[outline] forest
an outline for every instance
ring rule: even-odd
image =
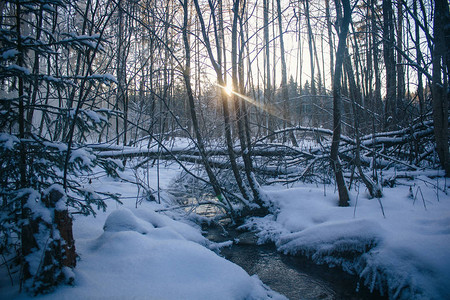
[[[73,284],[77,255],[72,227],[74,216],[95,215],[113,201],[121,203],[127,200],[115,191],[97,190],[88,186],[102,175],[132,182],[143,199],[160,203],[164,197],[160,185],[159,174],[168,162],[175,163],[183,173],[167,192],[180,199],[195,198],[195,203],[177,202],[178,208],[214,206],[216,219],[227,218],[237,225],[247,217],[268,215],[272,209],[264,186],[309,184],[334,187],[337,194],[336,207],[352,206],[352,189],[365,189],[385,214],[383,202],[385,188],[395,187],[399,180],[415,180],[420,176],[444,182],[443,188],[436,184],[436,193],[447,193],[447,178],[450,174],[449,131],[450,69],[450,13],[448,0],[53,0],[6,0],[0,2],[0,250],[4,272],[18,268],[19,288],[32,295],[45,294],[61,283]],[[426,202],[421,190],[409,187],[414,200]],[[150,185],[151,172],[157,172],[158,186]],[[134,174],[134,179],[120,178],[125,169]]]

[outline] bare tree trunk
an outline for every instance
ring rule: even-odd
[[[352,67],[352,75],[353,75],[356,86],[361,92],[362,95],[364,92],[364,81],[363,79],[364,75],[364,71],[361,65],[360,49],[359,42],[357,38],[356,30],[355,30],[353,22],[351,22],[350,25],[351,32],[353,36],[353,44],[351,44],[351,46],[354,50],[353,60],[354,62],[354,67]],[[349,87],[351,83],[349,81]],[[345,61],[344,64],[345,66]]]
[[[304,1],[305,16],[307,23],[308,41],[310,58],[311,80],[311,87],[312,103],[313,107],[311,109],[313,115],[312,117],[313,127],[318,127],[318,110],[315,104],[317,99],[316,97],[317,93],[315,79],[314,57],[313,44],[313,39],[314,39],[312,31],[310,18],[309,1]]]
[[[404,111],[401,111],[403,104],[405,96],[406,91],[405,80],[405,73],[403,63],[403,58],[401,54],[403,51],[403,14],[402,3],[398,1],[397,26],[397,51],[398,49],[397,58],[397,63],[396,67],[397,73],[397,93],[396,110],[396,114],[398,121],[401,121],[400,114]]]
[[[297,43],[298,47],[298,51],[296,67],[296,73],[299,75],[295,77],[297,81],[298,79],[299,91],[299,95],[302,95],[302,74],[303,70],[302,51],[302,42],[301,35],[302,37],[301,18],[301,12],[300,14],[301,7],[300,0],[297,0],[298,14],[298,29],[297,27],[298,33],[298,38]],[[303,100],[300,98],[298,101],[298,126],[302,126],[303,122],[302,123],[303,113]]]
[[[447,177],[450,177],[450,159],[448,133],[448,120],[449,96],[449,75],[448,71],[449,66],[446,65],[449,61],[450,52],[447,44],[450,37],[450,30],[447,25],[450,24],[450,16],[448,0],[435,0],[433,33],[434,37],[434,46],[432,54],[432,63],[433,67],[432,74],[432,96],[433,108],[434,130],[436,145],[436,150],[438,154],[442,168],[444,169]]]
[[[194,0],[195,7],[199,18],[203,39],[211,62],[216,73],[217,79],[220,86],[220,92],[223,111],[225,137],[232,171],[239,189],[243,197],[248,200],[249,196],[245,188],[238,168],[234,151],[231,131],[231,127],[229,107],[229,98],[224,89],[226,84],[223,77],[221,63],[222,65],[222,53],[221,40],[216,21],[213,3],[209,1],[212,16],[217,48],[217,63],[214,57],[208,35],[207,34],[201,10],[197,0]],[[219,21],[220,23],[223,17],[219,16]],[[219,13],[222,12],[220,8]]]
[[[351,19],[351,12],[349,0],[342,0],[342,2],[344,13],[342,18],[340,18],[341,13],[336,4],[338,19],[341,23],[340,27],[338,48],[337,50],[336,57],[335,74],[333,84],[333,133],[330,157],[331,163],[335,176],[339,194],[339,206],[349,206],[349,196],[342,171],[342,167],[339,158],[339,147],[341,131],[341,109],[342,104],[341,93],[341,85],[342,67],[345,55],[346,41],[348,30],[348,26]]]
[[[325,3],[326,5],[325,10],[327,26],[327,30],[329,42],[330,56],[330,66],[331,78],[331,82],[335,81],[334,80],[334,72],[333,68],[334,64],[334,53],[333,40],[332,36],[333,36],[332,28],[332,24],[330,14],[330,7],[329,0],[326,0]]]
[[[265,73],[264,71],[265,80],[264,87],[265,85],[264,94],[264,99],[266,108],[271,105],[272,99],[271,77],[270,60],[270,50],[269,27],[269,0],[263,0],[263,16],[264,38],[264,43]],[[272,117],[269,110],[268,113],[266,109],[266,127],[268,132],[265,134],[270,134],[273,130]]]
[[[264,206],[263,197],[261,193],[260,188],[253,173],[252,161],[250,153],[250,145],[247,143],[245,131],[245,127],[242,101],[236,92],[234,94],[233,99],[236,117],[238,135],[243,159],[248,182],[252,191],[255,203],[259,205],[262,209]],[[238,40],[237,31],[238,19],[242,16],[241,12],[241,5],[239,0],[234,0],[233,7],[232,37],[232,51],[231,55],[232,73],[232,82],[233,90],[243,93],[243,92],[239,87],[239,83],[238,48]],[[245,9],[245,0],[243,1],[242,8]],[[240,69],[243,71],[242,64]],[[242,61],[242,56],[239,57]]]
[[[373,32],[372,37],[372,48],[373,60],[374,70],[375,86],[373,104],[372,111],[374,112],[378,110],[377,108],[382,105],[381,96],[381,79],[379,65],[380,67],[379,58],[379,50],[378,52],[379,42],[377,36],[378,28],[376,19],[377,19],[376,11],[377,12],[376,6],[377,0],[371,0],[371,31]]]
[[[352,104],[352,108],[353,112],[356,141],[355,158],[355,164],[362,180],[364,184],[368,190],[371,197],[375,197],[379,198],[383,196],[380,188],[378,188],[377,184],[372,181],[371,178],[366,177],[362,169],[360,157],[360,150],[361,146],[360,137],[360,121],[359,110],[362,105],[362,98],[361,93],[356,83],[353,72],[353,69],[350,56],[347,49],[345,49],[345,60],[344,65],[348,78],[350,88]]]
[[[220,202],[227,204],[229,208],[231,213],[234,214],[233,209],[227,198],[223,195],[218,181],[210,165],[206,154],[203,139],[200,130],[197,115],[195,108],[195,104],[190,78],[190,68],[191,52],[188,36],[188,23],[189,19],[188,10],[188,4],[189,0],[184,0],[182,4],[184,13],[184,20],[182,29],[182,33],[185,52],[186,59],[185,62],[185,66],[183,72],[183,77],[187,93],[190,113],[193,127],[196,137],[197,145],[206,171],[212,187],[216,196]]]
[[[384,129],[388,128],[390,123],[394,122],[395,114],[396,90],[396,66],[394,54],[394,25],[392,4],[392,0],[383,0],[383,48],[384,60],[386,71],[386,94],[384,110]]]
[[[31,131],[34,112],[34,107],[36,103],[39,85],[39,76],[37,76],[33,83],[33,90],[31,98],[29,102],[29,107],[27,113],[27,131]],[[39,14],[37,16],[37,23],[36,34],[36,40],[40,40],[42,31],[43,13],[43,7],[41,6],[39,10]],[[34,55],[34,59],[33,74],[39,74],[40,65],[40,61],[39,52],[35,51]]]
[[[315,79],[314,59],[313,42],[313,36],[310,17],[309,2],[310,1],[304,1],[304,5],[306,17],[307,24],[308,38],[308,42],[310,58],[311,78],[311,93],[314,97],[315,96],[317,95]]]
[[[86,0],[85,10],[83,16],[83,26],[82,24],[81,34],[85,36],[88,24],[88,16],[90,9],[91,11],[92,0]],[[65,104],[68,109],[72,109],[78,87],[75,85],[71,90],[68,98]],[[70,130],[70,122],[65,122],[65,124],[60,126],[62,127],[61,132],[61,140],[67,141],[67,136]],[[77,54],[77,61],[75,66],[75,70],[74,74],[80,74],[80,70],[82,66],[82,53],[80,50]],[[82,91],[80,88],[79,92],[82,93]],[[67,68],[68,68],[70,64],[67,64]],[[56,134],[57,139],[59,134]],[[69,74],[69,71],[66,72]],[[61,105],[62,107],[62,102]]]
[[[423,81],[422,76],[423,76],[422,72],[419,68],[417,69],[418,85],[417,91],[419,102],[419,109],[420,117],[422,118],[424,114],[424,100]],[[416,61],[418,65],[421,65],[422,61],[422,53],[420,47],[420,31],[418,22],[415,22],[415,35]],[[418,17],[417,6],[417,1],[413,1],[413,11],[416,18]]]
[[[21,227],[21,278],[22,282],[28,279],[32,276],[30,270],[29,263],[25,260],[25,256],[31,253],[33,248],[35,248],[37,244],[33,234],[35,225],[30,221],[31,217],[31,210],[26,206],[27,202],[27,197],[21,197],[21,219],[23,223]],[[19,138],[21,139],[20,148],[19,166],[20,178],[20,188],[27,188],[27,169],[26,165],[27,155],[27,151],[24,143],[25,133],[25,120],[24,97],[24,80],[22,76],[18,76],[19,115],[18,114],[19,132]],[[20,67],[24,67],[24,51],[22,43],[22,35],[21,31],[22,13],[20,1],[16,0],[16,18],[17,44],[17,51],[19,52],[17,60],[17,65]]]
[[[277,0],[278,23],[279,25],[280,48],[281,66],[282,74],[281,72],[282,80],[281,86],[282,88],[283,110],[283,125],[284,130],[287,126],[291,127],[292,125],[290,119],[290,113],[289,94],[287,82],[287,72],[284,43],[283,37],[282,16],[281,5],[280,0]],[[289,131],[289,136],[293,146],[298,147],[298,144],[293,132],[294,131]]]
[[[128,94],[127,90],[126,67],[127,54],[126,52],[129,46],[129,41],[126,42],[125,35],[124,30],[125,32],[124,11],[124,7],[123,0],[119,0],[118,3],[118,37],[117,44],[118,42],[117,65],[117,98],[118,105],[123,105],[123,145],[127,145],[128,118]],[[118,127],[115,132],[119,135],[119,129]],[[119,143],[119,138],[117,138],[117,143]],[[119,128],[119,123],[117,121],[117,125]]]

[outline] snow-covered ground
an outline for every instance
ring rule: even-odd
[[[367,193],[352,191],[351,195],[352,199],[350,207],[337,207],[338,197],[331,186],[327,187],[312,185],[283,189],[279,186],[265,187],[266,192],[276,211],[273,215],[250,219],[245,226],[258,232],[259,242],[274,241],[280,251],[290,254],[302,254],[308,256],[318,263],[341,267],[347,271],[358,275],[363,283],[371,289],[378,289],[392,298],[411,299],[450,299],[450,199],[444,184],[450,185],[443,178],[433,179],[420,175],[416,180],[412,181],[398,179],[395,188],[384,188],[384,197],[380,199],[385,217],[378,199],[369,199]]]
[[[217,249],[220,245],[212,243],[202,236],[199,228],[185,220],[173,220],[180,216],[172,213],[172,218],[162,213],[155,212],[165,207],[153,202],[143,201],[136,207],[137,187],[127,182],[104,177],[92,183],[92,188],[99,191],[116,192],[122,194],[123,206],[110,201],[106,212],[99,211],[96,217],[76,215],[74,222],[74,233],[77,251],[80,258],[75,269],[75,286],[60,286],[51,294],[34,298],[18,293],[18,285],[11,287],[10,279],[5,267],[0,269],[0,299],[159,299],[225,299],[286,299],[285,297],[269,289],[255,276],[250,276],[240,267],[224,259],[210,249]],[[165,187],[180,169],[168,167],[161,169],[161,186]],[[152,168],[150,181],[151,187],[156,187],[156,170]],[[134,179],[129,170],[122,176],[128,176],[130,180]]]
[[[318,263],[338,266],[361,277],[361,282],[372,289],[379,289],[393,298],[414,299],[450,299],[450,197],[446,192],[444,178],[432,179],[423,175],[412,181],[398,179],[394,188],[384,188],[384,197],[380,200],[384,210],[384,216],[378,199],[368,199],[367,192],[351,190],[351,206],[346,208],[337,207],[337,194],[332,186],[300,185],[288,188],[279,186],[263,187],[274,210],[273,214],[260,218],[251,218],[244,226],[257,232],[260,242],[274,241],[280,251],[291,254],[305,254]],[[122,195],[123,206],[109,200],[107,212],[99,211],[96,217],[75,215],[74,228],[77,251],[80,257],[75,271],[75,286],[61,286],[53,293],[37,299],[283,299],[284,297],[270,290],[255,276],[250,276],[238,266],[220,257],[213,250],[219,246],[210,242],[201,235],[200,228],[182,216],[170,210],[160,211],[167,206],[144,200],[136,206],[137,187],[129,182],[102,177],[92,182],[92,188],[99,191],[117,192]],[[27,295],[18,293],[17,278],[16,285],[12,288],[6,268],[0,269],[0,294],[2,299],[30,299]],[[165,189],[181,169],[173,165],[162,165],[160,169],[160,186]],[[156,167],[150,170],[150,187],[157,188]],[[132,171],[128,170],[121,175],[131,181],[135,181]]]

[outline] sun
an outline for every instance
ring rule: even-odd
[[[233,92],[232,85],[229,81],[226,86],[223,87],[228,96],[231,96]]]

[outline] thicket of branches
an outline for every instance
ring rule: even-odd
[[[218,167],[231,169],[240,194],[244,199],[261,201],[253,171],[264,172],[258,167],[264,160],[275,161],[272,150],[261,154],[262,145],[281,144],[285,147],[293,147],[301,153],[291,159],[304,162],[297,175],[317,172],[319,164],[330,159],[332,134],[340,123],[341,130],[334,137],[343,135],[334,152],[332,167],[339,163],[339,169],[364,183],[372,196],[381,196],[380,184],[376,170],[395,167],[400,169],[443,168],[448,175],[448,89],[448,38],[448,29],[438,26],[448,21],[448,7],[439,2],[415,1],[351,1],[347,10],[348,33],[342,37],[343,46],[338,50],[339,35],[345,15],[345,1],[210,1],[166,1],[162,7],[158,2],[124,3],[123,22],[134,25],[129,32],[119,32],[119,39],[128,42],[119,44],[117,53],[127,53],[117,59],[126,70],[118,81],[118,91],[124,90],[126,118],[122,126],[118,120],[115,134],[104,139],[116,139],[119,132],[122,144],[141,145],[144,140],[151,147],[170,139],[182,137],[192,140],[194,147],[176,155],[179,160],[201,163],[205,166],[206,177],[219,199],[223,199],[221,185],[215,178],[220,172]],[[339,102],[335,101],[336,82],[339,86]],[[337,64],[340,59],[341,74],[336,80]],[[164,157],[174,157],[158,146]],[[439,4],[444,15],[434,13]],[[340,119],[332,121],[338,111]],[[137,15],[145,15],[145,22]],[[218,147],[223,156],[217,156]],[[340,179],[340,187],[346,183]],[[315,153],[321,153],[320,160]]]
[[[132,157],[135,168],[145,168],[153,160],[165,159],[176,161],[233,217],[239,214],[238,209],[265,208],[265,195],[259,187],[261,183],[282,182],[289,184],[296,181],[337,182],[341,205],[348,205],[347,189],[355,181],[363,183],[372,197],[382,197],[382,173],[390,170],[419,171],[426,168],[441,169],[450,174],[448,132],[450,17],[448,0],[366,0],[362,1],[244,0],[56,0],[22,1],[0,1],[0,120],[1,252],[8,267],[13,261],[21,265],[21,284],[32,293],[46,292],[59,282],[73,280],[68,269],[74,268],[76,255],[71,229],[71,213],[95,213],[93,206],[105,207],[105,197],[88,188],[89,184],[74,178],[87,176],[94,166],[101,166],[111,175],[117,175],[115,170]],[[171,144],[181,138],[189,142],[186,148],[173,148]],[[186,163],[202,166],[201,173],[191,172]],[[47,242],[42,242],[43,231]]]

